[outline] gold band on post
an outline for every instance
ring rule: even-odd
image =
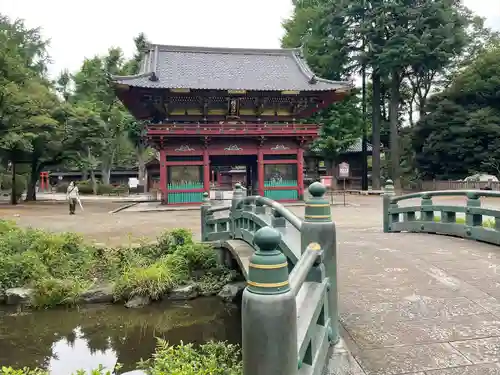
[[[270,265],[264,264],[257,264],[251,263],[250,262],[249,267],[257,269],[278,269],[286,267],[288,267],[288,263],[284,262],[286,263],[274,264],[276,265],[268,264]]]
[[[331,215],[305,215],[304,217],[307,219],[330,219],[331,217]]]
[[[321,245],[320,247],[319,243],[313,242],[308,245],[308,248],[314,251],[318,251],[321,250]]]
[[[274,288],[287,286],[289,283],[287,279],[286,281],[278,283],[261,283],[249,281],[247,281],[247,284],[251,286],[263,288]]]

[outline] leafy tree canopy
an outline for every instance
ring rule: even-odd
[[[498,174],[495,166],[500,160],[500,45],[493,45],[484,51],[467,67],[457,76],[449,87],[442,93],[433,97],[426,109],[426,114],[418,123],[414,130],[413,146],[416,153],[418,166],[424,176],[432,178],[462,178],[469,174],[480,172]]]

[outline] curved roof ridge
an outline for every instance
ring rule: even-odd
[[[144,57],[144,61],[141,64],[140,68],[139,73],[135,74],[122,76],[118,75],[111,75],[111,79],[130,80],[147,77],[152,80],[156,80],[157,76],[156,71],[157,73],[158,56],[159,50],[157,45],[154,49],[150,48],[147,49]]]
[[[310,81],[313,80],[326,83],[335,84],[346,84],[346,81],[338,81],[326,79],[318,76],[313,71],[308,64],[306,59],[303,56],[303,48],[301,47],[295,49],[294,58],[302,72]],[[351,85],[352,87],[352,82]]]
[[[236,53],[243,54],[259,54],[282,55],[286,55],[292,53],[298,49],[294,48],[289,48],[285,49],[281,48],[268,49],[248,48],[220,47],[192,46],[169,45],[157,44],[150,44],[150,50],[153,48],[158,48],[160,52],[182,52],[205,53],[209,53],[232,54]]]
[[[343,92],[351,90],[352,83],[343,81],[333,81],[317,77],[313,71],[308,65],[300,48],[273,49],[233,48],[185,46],[176,46],[156,44],[150,44],[146,50],[138,75],[121,76],[113,76],[115,83],[122,83],[131,86],[147,88],[180,88],[229,90],[242,89],[260,91],[281,91],[285,90],[300,91],[336,91]]]

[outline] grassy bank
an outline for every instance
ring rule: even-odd
[[[217,267],[215,252],[209,246],[193,241],[192,234],[184,229],[177,229],[163,233],[155,244],[143,244],[131,247],[103,248],[86,243],[81,236],[73,233],[53,233],[41,230],[20,228],[15,223],[0,220],[0,292],[16,287],[28,287],[33,289],[32,303],[33,307],[47,307],[57,305],[70,305],[77,304],[82,293],[98,285],[112,285],[115,299],[126,300],[135,296],[147,296],[154,300],[158,299],[177,286],[196,281],[204,293],[219,289],[225,283],[229,282],[232,276],[228,271]]]
[[[230,344],[210,342],[195,348],[192,344],[173,346],[168,345],[165,341],[159,340],[155,353],[152,358],[144,362],[139,363],[138,367],[147,373],[153,375],[165,375],[169,374],[186,375],[241,375],[242,371],[239,347]],[[38,369],[13,369],[9,367],[0,367],[0,375],[49,375],[49,371]],[[110,375],[115,372],[105,370],[102,367],[90,372],[81,371],[71,375]]]

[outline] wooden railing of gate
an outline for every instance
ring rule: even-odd
[[[304,220],[299,218],[281,204],[260,196],[245,197],[240,186],[236,184],[231,207],[212,207],[208,200],[202,205],[201,214],[202,237],[204,241],[239,240],[256,247],[248,266],[247,286],[243,294],[242,309],[242,350],[244,375],[284,375],[321,374],[327,362],[330,347],[339,341],[335,226],[332,221],[330,203],[324,199],[325,187],[319,183],[314,183],[309,188],[311,199],[306,202]],[[215,218],[215,214],[223,214],[227,212],[227,216]]]
[[[399,196],[395,196],[392,181],[388,180],[384,190],[383,203],[383,226],[384,232],[408,232],[442,234],[455,236],[500,245],[500,209],[481,207],[481,197],[493,197],[500,198],[500,192],[479,190],[452,190],[421,192]],[[450,197],[465,198],[463,205],[434,204],[433,199],[438,197]],[[418,199],[420,203],[416,205],[400,206],[404,201]]]

